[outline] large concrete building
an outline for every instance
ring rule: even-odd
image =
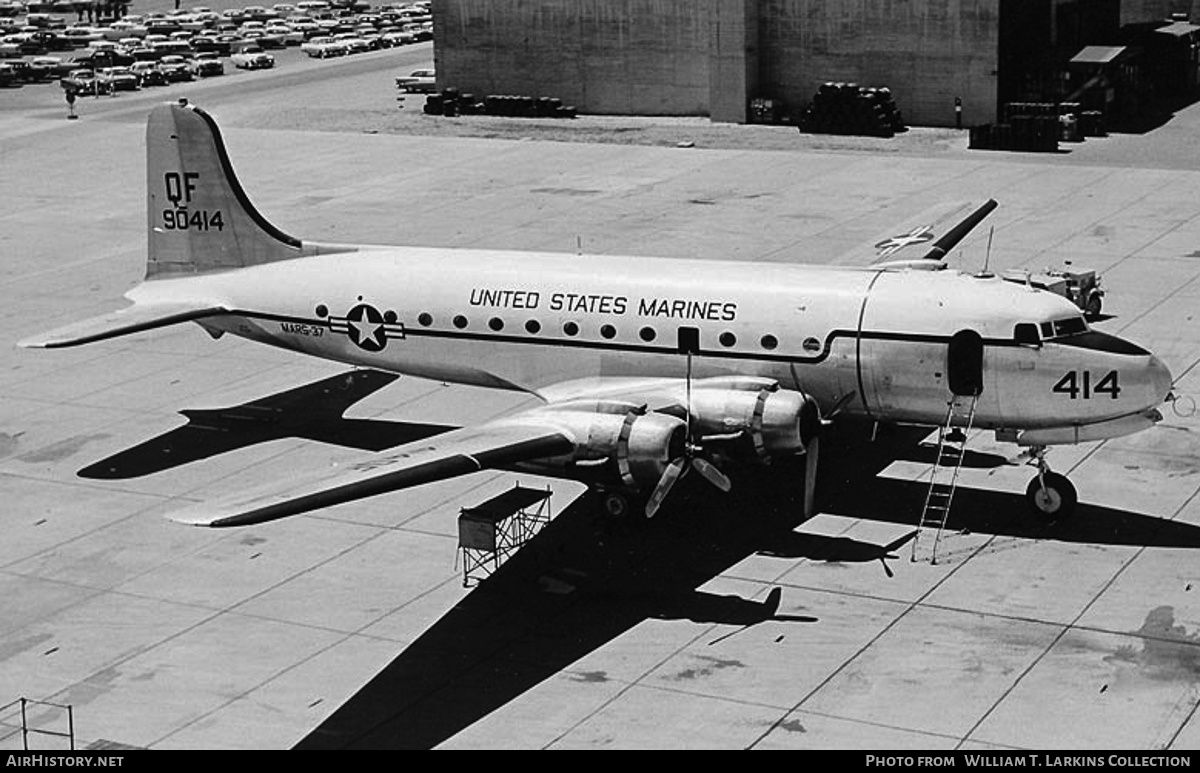
[[[793,111],[808,103],[822,82],[837,81],[889,87],[908,124],[949,127],[961,118],[967,124],[994,121],[1005,102],[1030,98],[1059,73],[1063,61],[1086,44],[1116,42],[1121,25],[1193,11],[1193,0],[434,0],[435,53],[440,85],[479,95],[502,94],[555,97],[589,114],[705,115],[719,121],[744,122],[753,98],[773,99]]]

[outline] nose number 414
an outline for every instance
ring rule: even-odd
[[[1089,370],[1077,371],[1073,370],[1068,372],[1053,386],[1052,391],[1056,393],[1068,395],[1070,399],[1090,399],[1095,396],[1107,394],[1111,399],[1117,399],[1120,391],[1118,371],[1111,370],[1097,381]]]

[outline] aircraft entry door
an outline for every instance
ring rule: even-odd
[[[949,343],[947,357],[947,372],[950,391],[957,396],[978,396],[983,390],[983,339],[975,330],[964,329],[953,335]]]

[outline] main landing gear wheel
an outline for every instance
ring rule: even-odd
[[[1077,501],[1077,493],[1072,483],[1063,475],[1049,471],[1045,471],[1032,479],[1026,491],[1027,501],[1035,514],[1048,521],[1056,521],[1070,516],[1074,511]]]

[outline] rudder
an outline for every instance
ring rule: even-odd
[[[252,205],[234,174],[217,124],[207,113],[182,101],[160,105],[152,111],[147,126],[148,250],[146,279],[223,271],[298,257],[308,253],[302,242],[273,226]]]

